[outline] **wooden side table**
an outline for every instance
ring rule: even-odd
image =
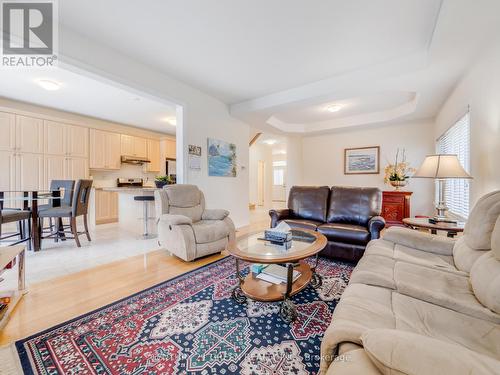
[[[6,311],[0,319],[0,331],[4,328],[8,321],[12,312],[23,295],[27,292],[25,288],[25,245],[17,245],[15,246],[0,247],[0,271],[4,269],[4,267],[17,257],[18,259],[18,287],[17,291],[9,292],[10,298],[10,303],[9,303]]]
[[[386,220],[386,226],[404,226],[403,219],[409,217],[410,217],[410,199],[413,192],[405,191],[383,191],[382,210],[381,216]]]
[[[429,223],[428,218],[404,218],[403,221],[405,225],[416,230],[421,228],[430,230],[432,234],[436,234],[438,230],[447,232],[447,236],[451,238],[455,237],[459,232],[463,232],[465,226],[464,222],[453,223],[439,222],[435,224]]]

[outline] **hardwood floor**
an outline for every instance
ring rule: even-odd
[[[4,345],[29,336],[118,300],[179,275],[226,256],[225,253],[212,256],[193,262],[187,263],[174,256],[170,256],[165,250],[159,250],[142,255],[137,256],[35,284],[30,287],[28,292],[17,306],[8,324],[0,333],[0,346]],[[266,220],[259,218],[249,225],[237,231],[238,237],[263,229],[270,223]]]

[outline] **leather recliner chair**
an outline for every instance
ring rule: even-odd
[[[300,229],[308,229],[320,232],[328,238],[328,244],[320,254],[328,257],[357,262],[362,256],[365,248],[370,240],[379,238],[381,230],[385,227],[385,220],[380,216],[382,196],[380,189],[376,188],[346,187],[335,187],[330,188],[326,186],[317,187],[293,186],[290,192],[288,203],[288,209],[270,211],[271,221],[271,227],[275,227],[283,220],[293,228]]]

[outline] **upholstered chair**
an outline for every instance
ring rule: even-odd
[[[235,238],[235,228],[228,211],[221,209],[206,209],[204,194],[196,185],[178,184],[180,185],[169,185],[160,190],[155,191],[155,202],[157,218],[159,244],[168,251],[186,261],[191,261],[198,258],[223,251],[229,242]]]

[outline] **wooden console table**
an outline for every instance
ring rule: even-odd
[[[0,247],[0,271],[4,269],[9,263],[17,257],[18,263],[18,290],[10,293],[10,301],[5,313],[0,320],[0,331],[7,323],[9,318],[20,299],[26,293],[25,284],[25,245],[17,245],[15,246]]]
[[[413,192],[403,191],[383,191],[382,210],[381,216],[386,220],[386,226],[404,226],[403,219],[410,217],[410,199]]]
[[[432,234],[437,234],[437,231],[444,231],[447,233],[447,237],[453,238],[459,233],[464,232],[465,222],[449,223],[443,222],[439,222],[435,224],[430,223],[428,218],[405,218],[403,221],[405,225],[411,228],[416,229],[425,229],[430,230]]]

